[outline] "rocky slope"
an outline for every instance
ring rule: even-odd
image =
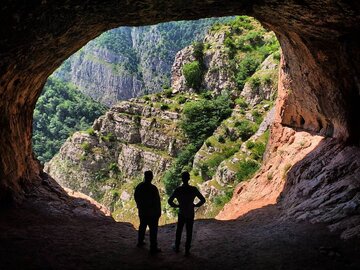
[[[236,182],[245,180],[255,172],[261,162],[267,139],[266,130],[273,117],[267,117],[263,125],[261,122],[272,106],[274,100],[278,61],[274,53],[264,59],[262,64],[257,64],[258,70],[248,78],[243,91],[238,91],[234,76],[239,70],[233,66],[230,60],[224,37],[227,32],[231,33],[235,28],[244,29],[244,25],[251,26],[251,31],[244,31],[247,36],[255,29],[260,40],[265,31],[264,42],[259,45],[264,50],[269,33],[262,29],[256,21],[244,18],[236,20],[237,24],[225,24],[214,29],[204,38],[203,43],[208,45],[202,47],[203,60],[207,71],[202,78],[202,84],[205,89],[198,93],[186,86],[186,79],[182,73],[184,64],[194,60],[195,46],[188,47],[178,53],[173,66],[173,85],[180,81],[185,81],[183,89],[171,88],[161,93],[121,102],[114,106],[103,116],[96,120],[91,130],[76,133],[64,144],[59,153],[46,165],[45,170],[64,186],[84,193],[98,200],[112,210],[115,218],[119,220],[130,220],[134,222],[135,206],[132,196],[134,186],[141,180],[143,171],[152,170],[155,175],[155,180],[163,195],[166,188],[166,180],[163,179],[164,173],[172,170],[177,158],[181,159],[179,153],[194,142],[185,137],[185,132],[178,126],[184,118],[183,109],[191,104],[210,103],[210,99],[214,99],[222,93],[228,92],[225,98],[236,103],[232,115],[222,123],[206,141],[196,154],[190,168],[194,185],[198,185],[208,199],[208,203],[198,215],[205,217],[214,216],[228,199]],[[164,222],[173,216],[166,203],[166,196],[164,196]],[[234,51],[244,58],[248,57],[240,48]],[[218,63],[222,63],[217,72],[212,72]],[[224,81],[216,86],[213,82],[218,82],[219,76]],[[255,48],[251,55],[257,54]],[[265,55],[256,55],[262,59]],[[239,34],[231,39],[239,38]],[[242,170],[247,171],[240,176]]]
[[[185,145],[186,141],[178,127],[178,123],[180,116],[178,112],[156,108],[153,102],[142,99],[124,101],[111,108],[106,114],[95,121],[92,128],[84,132],[77,132],[65,142],[58,154],[45,166],[45,170],[57,180],[61,185],[86,194],[96,199],[110,208],[114,213],[115,217],[119,219],[123,217],[131,218],[135,211],[134,203],[131,199],[134,186],[141,180],[143,171],[150,170],[154,171],[155,180],[158,182],[163,173],[171,164],[172,159]]]
[[[223,121],[216,131],[206,141],[195,155],[191,173],[193,179],[208,199],[207,203],[198,214],[203,217],[214,216],[230,198],[236,183],[246,180],[258,169],[262,162],[262,157],[265,150],[268,137],[268,129],[274,118],[275,111],[271,108],[276,97],[278,76],[279,54],[274,43],[274,36],[260,27],[258,23],[246,17],[239,17],[235,21],[215,27],[209,32],[202,42],[203,52],[202,56],[203,70],[201,89],[211,89],[215,95],[224,92],[229,92],[235,101],[236,105],[230,118]],[[188,64],[196,61],[196,45],[192,45],[178,52],[172,68],[172,88],[174,93],[183,92],[197,92],[187,85],[184,67]],[[276,51],[265,58],[259,51],[274,50]],[[264,59],[261,63],[259,59]]]
[[[299,221],[306,220],[315,223],[326,223],[330,230],[341,234],[341,237],[347,239],[359,236],[360,231],[359,222],[360,218],[359,211],[360,202],[359,198],[360,160],[360,152],[359,147],[345,144],[339,139],[326,137],[307,132],[303,130],[286,127],[279,123],[280,116],[283,112],[282,108],[283,100],[290,91],[285,84],[279,84],[279,98],[277,102],[275,121],[271,128],[270,142],[267,148],[265,160],[259,172],[250,180],[237,186],[230,201],[219,214],[216,218],[228,220],[236,218],[254,209],[277,203],[277,206],[283,210],[282,218],[294,218]],[[280,80],[285,80],[286,64],[283,60],[280,75]]]
[[[251,95],[250,90],[256,95],[256,88],[261,87],[262,94],[258,96],[258,102],[250,102],[254,105],[264,98],[270,99],[269,93],[276,87],[277,81],[277,67],[280,57],[278,50],[279,46],[273,33],[265,30],[257,21],[245,16],[240,16],[230,22],[216,25],[210,30],[203,40],[196,45],[192,45],[185,48],[177,53],[172,68],[171,86],[174,92],[183,91],[196,91],[187,84],[184,72],[184,67],[190,63],[196,61],[200,62],[201,69],[201,84],[199,89],[209,89],[218,94],[224,91],[229,91],[235,96],[241,95],[246,96]],[[248,80],[252,83],[252,87],[243,88]],[[263,62],[267,56],[275,52],[277,53],[270,57],[267,61]],[[250,81],[249,79],[257,70],[261,70]],[[198,52],[201,47],[202,53]],[[268,89],[265,91],[266,84]]]
[[[114,105],[119,100],[124,100],[148,93],[160,92],[163,87],[168,87],[170,80],[170,70],[176,52],[196,40],[202,39],[213,23],[229,20],[224,18],[222,19],[206,19],[195,21],[172,22],[150,26],[136,27],[122,27],[108,31],[92,41],[64,62],[60,68],[55,71],[54,76],[66,82],[71,83],[79,88],[83,93],[108,106]]]

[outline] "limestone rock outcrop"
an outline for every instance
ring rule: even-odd
[[[51,161],[45,164],[45,171],[51,175],[62,187],[71,189],[85,194],[105,205],[112,211],[118,220],[127,214],[127,221],[135,218],[136,208],[132,199],[134,186],[142,179],[144,170],[152,170],[157,182],[172,163],[173,159],[185,145],[187,141],[177,125],[181,115],[177,112],[153,107],[150,102],[143,99],[134,99],[129,101],[123,101],[114,106],[104,115],[95,120],[92,129],[86,131],[74,133],[65,143]]]
[[[274,59],[280,55],[276,54],[270,54],[264,61],[260,66],[258,70],[252,76],[249,81],[245,83],[244,87],[240,95],[244,98],[246,102],[253,106],[259,103],[260,101],[274,99],[274,96],[277,94],[278,76],[279,59]]]
[[[233,70],[230,66],[230,61],[228,53],[225,48],[224,43],[226,33],[222,31],[218,32],[209,31],[207,35],[204,38],[202,42],[210,48],[204,48],[203,62],[205,70],[205,74],[203,74],[203,79],[201,87],[203,89],[210,89],[218,94],[225,90],[233,90],[236,88],[236,84],[234,80],[234,74]],[[185,91],[190,91],[189,87],[186,85],[186,81],[182,70],[184,65],[196,60],[193,54],[194,52],[194,46],[192,45],[181,50],[176,54],[174,63],[173,64],[171,72],[171,86],[174,92]]]
[[[78,132],[68,139],[61,149],[55,160],[59,158],[68,160],[77,163],[82,160],[86,161],[87,154],[91,152],[91,162],[82,162],[83,167],[93,171],[97,171],[104,167],[111,160],[117,163],[121,170],[125,178],[134,176],[133,171],[143,171],[145,168],[157,171],[156,165],[162,171],[168,166],[167,160],[178,153],[185,146],[186,140],[177,126],[177,123],[180,117],[178,113],[163,111],[133,100],[131,101],[124,101],[111,108],[105,115],[94,121],[93,130],[89,134],[85,132]],[[46,165],[50,173],[52,166],[52,161]],[[134,159],[134,163],[130,161]]]
[[[155,93],[161,91],[164,86],[169,87],[171,65],[172,65],[175,53],[195,40],[203,38],[207,29],[214,23],[225,19],[219,18],[202,19],[197,22],[172,22],[150,26],[134,27],[121,27],[108,31],[89,43],[69,58],[52,74],[61,80],[75,85],[81,92],[110,107],[120,100],[125,100],[149,93]],[[172,38],[176,34],[176,39]]]

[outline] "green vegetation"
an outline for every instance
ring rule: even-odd
[[[91,127],[89,128],[84,132],[90,135],[91,136],[95,136],[96,135],[94,129]]]
[[[105,142],[112,142],[116,140],[116,136],[112,133],[110,132],[105,135],[100,135],[100,139]]]
[[[195,61],[188,63],[184,64],[183,67],[182,71],[184,75],[186,83],[187,86],[194,89],[194,90],[199,91],[202,83],[203,77],[205,70],[205,66],[203,61],[203,57],[204,45],[202,42],[195,42],[192,44],[193,48],[193,55],[195,59]]]
[[[175,139],[171,153],[167,153],[168,147],[158,149],[154,147],[122,141],[111,133],[95,131],[91,128],[86,129],[87,139],[81,145],[80,169],[85,169],[86,161],[95,161],[100,155],[104,156],[100,169],[91,173],[91,183],[89,190],[93,197],[108,206],[117,220],[130,220],[134,222],[133,215],[136,207],[131,195],[136,184],[142,180],[140,173],[129,173],[118,166],[118,158],[114,159],[124,144],[139,149],[135,153],[143,151],[157,155],[171,164],[167,171],[157,174],[154,180],[163,194],[170,195],[181,182],[181,173],[186,170],[190,172],[192,184],[197,185],[207,181],[206,185],[217,192],[211,192],[212,204],[205,210],[203,218],[216,215],[222,206],[230,200],[235,186],[240,182],[251,178],[260,167],[266,147],[268,133],[254,139],[248,140],[257,130],[264,115],[272,104],[271,100],[252,106],[240,97],[238,89],[224,90],[225,94],[219,95],[218,90],[201,89],[204,70],[204,54],[208,49],[215,50],[215,46],[209,43],[195,42],[193,46],[194,61],[183,66],[186,83],[197,91],[173,93],[168,82],[163,84],[163,91],[134,99],[142,106],[151,107],[158,115],[152,113],[148,116],[123,112],[116,115],[125,117],[137,127],[148,122],[151,130]],[[273,82],[272,74],[257,72],[259,65],[272,50],[271,43],[274,36],[262,29],[258,23],[249,18],[240,17],[235,20],[222,25],[218,24],[212,28],[226,32],[225,49],[231,58],[229,67],[232,81],[237,80],[238,85],[248,82],[253,89]],[[162,196],[164,200],[164,222],[174,217],[174,212],[166,204],[166,196]],[[171,114],[158,112],[159,110],[181,112],[181,120]],[[88,142],[95,141],[96,137],[100,143],[92,148]],[[270,181],[274,175],[269,173],[267,177]],[[194,157],[198,152],[197,158],[194,164]],[[247,147],[240,147],[244,142]],[[140,160],[143,165],[147,161]],[[114,46],[110,50],[117,50]],[[235,103],[236,110],[232,109]],[[216,173],[221,177],[215,177]]]
[[[249,139],[256,131],[258,127],[256,124],[251,122],[247,120],[243,120],[243,121],[240,122],[240,121],[235,122],[235,126],[237,129],[239,133],[239,136],[243,142]]]
[[[172,89],[170,88],[166,88],[166,90],[165,88],[163,92],[165,96],[165,97],[170,98],[172,97]]]
[[[256,162],[252,160],[247,160],[243,159],[245,160],[240,161],[237,166],[238,166],[237,171],[236,178],[237,182],[240,182],[248,179],[258,170],[260,166],[259,163]]]
[[[80,145],[81,147],[87,155],[88,152],[89,154],[90,149],[91,151],[91,146],[89,142],[84,142]]]
[[[207,137],[211,136],[215,129],[217,128],[221,121],[230,116],[232,109],[232,103],[228,95],[221,95],[212,100],[202,100],[190,102],[186,103],[184,107],[183,114],[183,121],[182,119],[181,127],[187,136],[190,140],[195,146],[200,147]]]
[[[266,145],[264,143],[260,142],[255,142],[250,149],[247,144],[247,148],[251,150],[251,158],[255,159],[253,160],[261,161],[261,160],[266,148]]]
[[[203,72],[200,65],[199,61],[194,61],[183,65],[183,72],[186,82],[186,84],[187,86],[196,90],[199,90],[201,86],[202,80]]]
[[[78,130],[86,130],[89,135],[94,136],[95,134],[93,130],[89,128],[93,121],[105,112],[106,108],[102,105],[83,95],[75,88],[52,77],[50,77],[47,82],[41,95],[38,100],[34,113],[33,134],[33,147],[35,154],[39,160],[43,163],[51,159],[60,148],[67,138],[74,132]]]
[[[278,53],[279,49],[279,44],[274,34],[271,34],[264,29],[255,19],[245,16],[237,16],[235,19],[223,24],[216,24],[212,27],[212,31],[225,31],[226,35],[224,43],[231,62],[231,67],[234,71],[235,75],[235,79],[239,90],[242,90],[246,82],[257,69],[266,57],[277,51],[276,58],[281,54]],[[255,86],[259,86],[259,81],[255,80],[251,83]]]
[[[190,171],[191,169],[192,164],[194,156],[196,153],[198,149],[193,144],[189,144],[178,156],[173,163],[172,167],[167,171],[166,172],[163,178],[163,182],[165,189],[166,194],[170,196],[174,190],[181,182],[181,173],[184,171]]]
[[[222,95],[210,101],[202,99],[201,100],[189,102],[184,105],[183,118],[180,126],[190,141],[190,143],[179,155],[175,160],[172,166],[165,174],[163,178],[166,193],[169,195],[173,192],[174,188],[180,184],[181,180],[180,178],[181,172],[185,170],[190,171],[192,166],[192,162],[195,154],[204,142],[215,130],[222,120],[230,116],[231,112],[231,106],[232,104],[230,98],[226,95]]]

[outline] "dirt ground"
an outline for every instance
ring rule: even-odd
[[[279,220],[279,211],[275,206],[267,206],[261,209],[256,210],[234,221],[196,220],[194,227],[194,236],[191,256],[185,258],[183,247],[180,253],[174,253],[171,247],[174,241],[175,231],[175,224],[166,225],[159,228],[159,242],[162,252],[155,256],[150,256],[148,247],[140,249],[135,246],[137,234],[136,230],[130,223],[117,223],[108,218],[93,219],[81,217],[69,217],[60,213],[47,213],[34,207],[0,210],[0,269],[161,269],[314,269],[360,269],[360,240],[343,241],[336,235],[331,233],[322,225],[316,225]]]

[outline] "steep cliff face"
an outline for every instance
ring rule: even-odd
[[[197,44],[185,48],[177,53],[172,68],[171,86],[175,92],[180,91],[195,91],[201,89],[209,89],[218,94],[224,91],[230,91],[234,96],[238,96],[240,92],[247,96],[251,95],[248,91],[252,89],[252,94],[258,96],[258,101],[263,98],[270,99],[270,93],[277,83],[277,63],[280,59],[278,50],[279,46],[274,34],[264,29],[257,21],[245,16],[240,16],[233,20],[227,23],[217,24],[212,27],[202,41]],[[198,89],[191,89],[191,85],[187,81],[184,70],[186,66],[196,61],[200,63],[200,71],[201,83]],[[260,70],[257,75],[250,80],[253,86],[243,89],[249,77],[260,68]],[[259,96],[255,88],[265,88],[266,86],[268,90],[260,89],[263,93]],[[267,61],[263,62],[267,56],[277,51],[277,55],[270,57]],[[199,53],[200,47],[203,51]],[[250,104],[255,105],[256,101]],[[271,58],[276,57],[276,60]]]
[[[186,140],[178,126],[178,122],[180,117],[178,112],[157,108],[153,101],[142,99],[135,99],[121,102],[95,121],[92,129],[82,132],[77,132],[65,142],[60,151],[50,162],[45,165],[45,171],[51,175],[64,187],[81,192],[88,195],[109,207],[114,213],[115,218],[131,220],[136,216],[136,208],[132,197],[134,187],[142,178],[144,171],[149,170],[153,171],[157,183],[163,173],[168,169],[175,155],[184,147]]]
[[[168,88],[170,80],[170,70],[176,52],[196,40],[203,38],[208,28],[213,24],[228,19],[205,19],[192,22],[172,22],[152,26],[136,27],[122,27],[108,31],[89,43],[63,63],[54,73],[57,78],[75,85],[85,94],[108,106],[112,106],[119,100],[124,100],[148,93],[160,92],[164,86]]]

